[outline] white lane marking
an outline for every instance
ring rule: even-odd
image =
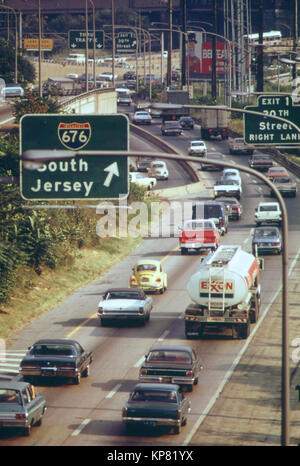
[[[109,394],[105,397],[108,399],[112,398],[114,396],[121,386],[121,384],[117,384],[110,393],[107,393]]]
[[[170,332],[170,330],[166,330],[161,336],[162,337],[158,338],[158,341],[163,341]]]
[[[195,434],[197,430],[203,422],[227,383],[247,349],[257,332],[278,296],[282,289],[282,285],[277,291],[263,313],[247,340],[247,341],[233,362],[230,368],[225,375],[224,379],[221,383],[213,396],[210,400],[203,412],[196,421],[193,427],[183,443],[183,445],[188,445],[192,439]],[[300,250],[299,250],[292,263],[289,270],[289,274],[291,273],[298,259],[300,254]]]
[[[86,426],[91,420],[92,419],[85,419],[80,425],[72,434],[72,436],[76,436],[80,434],[80,433]]]
[[[142,356],[134,365],[133,367],[136,368],[140,367],[140,366],[143,362],[145,358],[145,356]]]

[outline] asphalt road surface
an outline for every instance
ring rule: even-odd
[[[178,436],[169,431],[155,431],[139,429],[131,435],[127,434],[121,420],[122,408],[137,381],[138,371],[144,356],[153,344],[160,342],[164,345],[185,344],[183,313],[190,300],[186,291],[187,281],[199,264],[199,255],[180,256],[177,237],[164,238],[146,238],[134,252],[88,286],[79,289],[58,306],[17,333],[7,342],[9,352],[24,352],[26,348],[39,338],[74,338],[95,354],[90,376],[82,379],[80,385],[76,386],[61,383],[41,385],[36,389],[46,397],[48,409],[41,427],[33,427],[30,437],[23,437],[5,432],[0,433],[0,445],[79,446],[151,446],[155,448],[169,446],[192,445],[195,437],[194,427],[205,411],[232,364],[246,343],[244,340],[232,340],[230,332],[207,333],[201,340],[189,340],[188,344],[201,356],[204,369],[201,374],[198,385],[188,396],[191,402],[191,412],[187,424]],[[168,275],[168,291],[163,295],[153,295],[154,307],[149,323],[144,327],[129,326],[119,327],[101,327],[96,316],[97,304],[103,291],[110,287],[128,285],[131,269],[135,262],[146,257],[160,259]],[[261,183],[247,175],[243,175],[243,194],[241,199],[244,209],[243,219],[230,223],[228,233],[221,240],[221,244],[239,244],[248,250],[251,242],[251,230],[254,226],[254,210],[259,201],[271,199],[268,192]],[[280,286],[281,274],[281,257],[268,255],[265,259],[265,268],[262,274],[262,313],[269,304]],[[286,200],[289,217],[289,257],[290,263],[299,251],[299,203],[297,198]],[[227,142],[214,140],[207,143],[209,152],[217,151],[226,154],[226,160],[247,164],[247,156],[229,156]],[[188,141],[200,137],[197,128],[178,137],[168,137],[167,141],[186,153]],[[173,200],[184,202],[195,198],[202,199],[207,197],[207,189],[186,198],[180,189]],[[211,183],[220,176],[219,172],[208,172],[204,175]],[[154,134],[159,135],[159,122],[155,122],[150,129]],[[173,177],[180,176],[175,166],[172,170]],[[147,145],[138,141],[136,146],[147,149]]]

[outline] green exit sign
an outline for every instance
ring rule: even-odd
[[[61,114],[24,115],[20,122],[20,153],[22,154],[27,151],[49,151],[51,158],[35,169],[26,168],[26,164],[21,161],[20,174],[20,189],[22,197],[29,200],[93,200],[114,199],[128,195],[129,188],[128,173],[128,157],[114,155],[110,156],[85,155],[83,151],[128,151],[129,143],[129,124],[128,119],[124,114],[108,115],[62,115]],[[55,150],[59,155],[61,150],[73,152],[81,151],[72,158],[55,158]]]
[[[300,122],[300,106],[294,105],[291,95],[260,95],[257,100],[257,106],[248,106],[244,109],[262,113],[264,116],[249,114],[244,114],[244,134],[245,142],[249,144],[262,145],[291,145],[295,144],[299,145],[300,137],[300,127],[298,131],[294,124],[299,128]],[[270,118],[270,116],[280,117],[281,119]]]

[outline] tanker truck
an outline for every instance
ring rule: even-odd
[[[251,323],[256,323],[258,318],[260,305],[260,284],[259,279],[260,265],[257,258],[251,254],[244,251],[241,246],[233,245],[222,245],[214,252],[207,255],[202,261],[198,269],[190,278],[186,288],[192,301],[185,310],[185,335],[187,339],[202,335],[207,327],[226,327],[232,329],[232,337],[245,339],[249,336]]]

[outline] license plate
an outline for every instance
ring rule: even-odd
[[[42,373],[43,376],[54,376],[55,374],[55,372],[50,370],[43,370]]]
[[[151,426],[151,427],[155,427],[156,425],[156,421],[144,421],[144,425]]]

